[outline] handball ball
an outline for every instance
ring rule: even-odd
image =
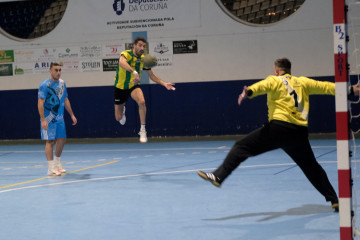
[[[157,59],[154,55],[150,54],[146,54],[148,55],[145,55],[144,60],[144,67],[149,68],[151,68],[157,65]]]

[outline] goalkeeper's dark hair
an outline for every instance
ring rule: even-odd
[[[147,43],[146,39],[142,37],[138,37],[134,40],[134,44],[136,44],[140,41],[145,42],[143,43]]]
[[[278,58],[280,59],[276,59],[274,63],[275,67],[276,67],[280,69],[286,73],[289,74],[291,74],[291,63],[289,59],[287,58]]]

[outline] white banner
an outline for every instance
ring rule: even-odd
[[[75,16],[77,21],[82,27],[82,31],[86,34],[112,33],[160,30],[200,27],[200,1],[188,0],[182,0],[180,5],[178,0],[101,0],[86,0],[87,4],[70,6],[72,10],[78,12]],[[92,20],[88,21],[88,18],[78,19],[77,16],[92,16]]]
[[[165,42],[149,42],[149,53],[155,55],[158,61],[157,64],[158,65],[154,68],[161,69],[165,69],[172,68],[173,62],[173,44],[170,40]]]
[[[81,72],[102,72],[102,60],[84,60],[86,61],[81,61],[80,64]]]
[[[120,53],[125,50],[125,44],[110,44],[106,45],[103,45],[102,48],[102,57],[107,58],[118,58],[120,57]]]

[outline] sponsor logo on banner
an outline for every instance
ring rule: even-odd
[[[47,48],[43,49],[34,49],[34,56],[36,61],[44,61],[57,58],[56,53],[57,53],[57,49],[53,48]]]
[[[172,42],[168,41],[170,42],[151,42],[149,43],[150,53],[152,54],[159,55],[172,55],[173,53],[172,46]]]
[[[0,63],[5,63],[14,62],[14,51],[12,50],[0,50]]]
[[[200,8],[200,2],[192,0],[182,0],[180,4],[178,0],[114,0],[108,2],[107,9],[101,12],[102,16],[98,19],[105,19],[106,29],[102,26],[97,26],[101,21],[85,28],[86,30],[91,28],[100,33],[105,31],[110,32],[114,32],[121,31],[128,32],[152,30],[157,30],[181,28],[188,28],[200,26],[200,18],[199,14]]]
[[[173,41],[173,53],[176,54],[196,53],[198,53],[198,47],[197,40],[189,40],[185,41]]]
[[[129,0],[127,1],[128,3],[126,7],[124,1],[125,0],[114,0],[113,7],[113,9],[117,15],[121,15],[125,10],[125,6],[129,13],[130,12],[140,12],[155,11],[165,9],[169,8],[168,7],[168,0]]]
[[[94,45],[92,46],[81,46],[80,49],[80,57],[83,58],[100,58],[101,56],[102,49],[100,45]]]
[[[14,50],[14,57],[16,62],[23,62],[36,60],[35,57],[35,51],[33,50]]]
[[[173,62],[173,56],[171,55],[159,55],[161,56],[157,56],[157,64],[155,68],[159,69],[163,69],[172,68]]]
[[[120,53],[125,50],[125,48],[124,44],[110,44],[108,45],[103,45],[102,48],[102,57],[107,58],[118,58],[120,57]]]
[[[163,54],[170,51],[169,48],[170,50],[170,48],[162,43],[159,44],[155,47],[154,52],[158,53]]]
[[[159,69],[172,68],[173,62],[173,56],[172,42],[168,41],[170,42],[149,42],[150,54],[153,54],[157,59],[157,66],[154,68]]]
[[[51,62],[49,61],[44,62],[46,61],[42,62],[35,62],[34,67],[34,73],[49,73],[50,66]]]
[[[81,64],[81,71],[84,72],[98,72],[102,71],[102,61],[100,60],[93,61],[89,60],[90,61],[82,61]]]
[[[32,74],[33,72],[33,63],[29,63],[30,62],[26,63],[18,63],[14,64],[15,68],[14,71],[14,75],[15,75]]]
[[[67,47],[65,48],[59,48],[58,58],[61,59],[68,58],[66,59],[75,58],[79,58],[80,54],[80,48],[78,47]]]
[[[123,12],[125,8],[125,5],[124,0],[114,0],[113,7],[114,10],[117,15],[121,15]]]
[[[61,66],[63,74],[64,73],[70,73],[79,72],[79,61],[75,61],[70,60],[66,61],[60,61],[59,63]]]
[[[119,59],[117,58],[115,59],[103,59],[102,61],[103,65],[103,69],[104,73],[106,71],[116,71],[117,68],[119,64]]]
[[[12,64],[0,64],[0,76],[11,76],[13,75],[13,71]]]

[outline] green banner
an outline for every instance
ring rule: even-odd
[[[11,76],[13,75],[13,71],[12,64],[0,64],[0,76]]]
[[[14,51],[12,50],[0,50],[0,63],[3,63],[14,62]]]

